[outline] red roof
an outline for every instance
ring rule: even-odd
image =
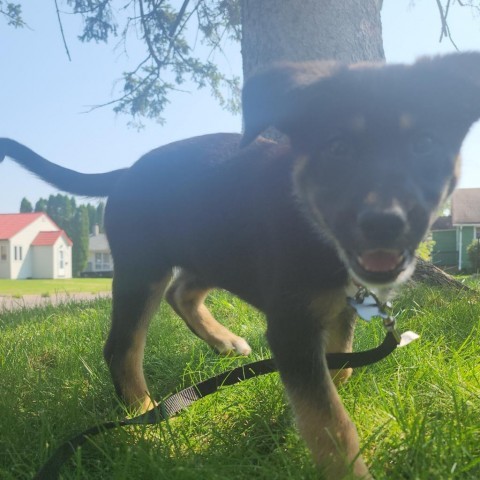
[[[0,214],[0,240],[8,240],[26,227],[34,221],[40,217],[45,214],[41,212],[37,213],[32,213],[10,214]]]
[[[63,236],[69,245],[72,245],[72,242],[63,230],[56,231],[51,231],[39,232],[35,239],[34,239],[31,246],[51,246],[55,244],[59,237]]]

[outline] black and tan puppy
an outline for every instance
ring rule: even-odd
[[[7,139],[0,139],[0,159],[7,155],[46,181],[67,192],[88,196],[108,196],[105,224],[115,263],[112,324],[104,352],[118,393],[129,403],[148,407],[150,401],[142,367],[145,338],[150,320],[164,293],[171,306],[200,337],[221,352],[250,353],[248,343],[222,326],[212,317],[203,302],[211,288],[226,288],[265,313],[268,325],[267,336],[289,396],[302,435],[329,479],[338,479],[352,472],[359,477],[369,478],[368,470],[359,454],[359,443],[355,428],[342,404],[325,363],[325,353],[351,351],[355,315],[346,303],[346,291],[351,281],[385,290],[408,278],[414,268],[414,253],[438,210],[455,186],[458,169],[458,152],[469,127],[480,115],[480,54],[470,53],[421,60],[412,66],[344,66],[332,62],[277,66],[248,80],[244,90],[245,135],[215,134],[181,141],[153,150],[128,169],[93,175],[81,174],[50,163],[22,145]],[[281,145],[255,137],[272,125],[287,135],[289,142]],[[172,280],[172,267],[180,267],[181,273]]]

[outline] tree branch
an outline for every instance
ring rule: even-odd
[[[190,0],[184,0],[184,1],[176,17],[175,21],[172,25],[169,32],[170,36],[173,37],[185,13],[187,7],[190,2]]]
[[[61,19],[60,13],[57,0],[54,0],[56,11],[57,17],[64,46],[68,58],[70,62],[72,61],[69,50],[64,33],[63,26]]]
[[[147,44],[147,47],[150,55],[156,63],[158,68],[164,67],[164,62],[159,59],[153,46],[151,42],[150,35],[149,27],[147,25],[146,19],[144,11],[143,0],[139,0],[140,15],[140,19],[141,23],[144,33],[144,38]]]
[[[158,74],[154,75],[153,81],[151,78],[152,74],[145,77],[133,88],[129,91],[123,95],[105,103],[97,105],[91,105],[88,110],[82,113],[89,113],[97,109],[102,108],[108,106],[117,104],[125,100],[130,96],[141,90],[145,85],[152,85],[159,78]]]
[[[450,0],[447,0],[445,10],[440,0],[436,0],[437,5],[441,20],[441,24],[442,26],[439,41],[440,43],[444,37],[448,38],[456,50],[459,51],[459,49],[453,39],[451,33],[447,20],[450,4]]]

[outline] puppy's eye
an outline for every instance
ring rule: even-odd
[[[432,153],[436,146],[436,143],[433,137],[429,134],[421,134],[413,138],[411,145],[412,151],[415,155],[422,156]]]
[[[340,158],[344,158],[350,156],[352,151],[352,147],[350,143],[345,139],[337,137],[331,140],[326,146],[326,151],[331,157]]]

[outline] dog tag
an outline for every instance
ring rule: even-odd
[[[360,299],[348,297],[348,302],[356,311],[359,317],[366,321],[370,321],[372,318],[376,317],[387,318],[388,316],[378,304],[377,299],[371,295],[367,295]]]
[[[385,329],[392,334],[393,334],[398,344],[397,347],[403,347],[418,339],[419,335],[411,331],[408,331],[401,334],[398,331],[395,326],[396,322],[395,317],[389,315],[385,310],[387,308],[391,308],[391,303],[381,304],[376,297],[365,289],[361,289],[354,298],[350,297],[347,298],[348,302],[355,310],[359,317],[368,322],[374,317],[378,317],[382,318]]]

